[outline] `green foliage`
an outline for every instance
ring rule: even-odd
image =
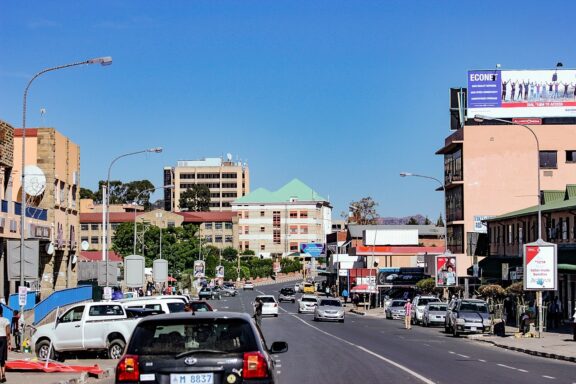
[[[302,265],[300,261],[301,260],[295,259],[283,258],[280,263],[281,263],[281,272],[284,273],[298,272],[302,270]]]
[[[436,224],[437,227],[444,227],[444,222],[442,216],[442,214],[440,214]]]
[[[430,225],[432,222],[428,219],[430,218],[426,217],[424,223],[424,225]]]
[[[417,289],[423,293],[432,293],[436,291],[436,287],[435,280],[434,278],[427,278],[419,281],[416,284]]]
[[[413,217],[410,217],[409,222],[408,220],[407,225],[417,225],[419,224],[417,220]]]
[[[245,249],[241,254],[241,255],[246,256],[251,255],[255,255],[255,252],[253,250],[249,249]]]
[[[222,258],[230,262],[236,262],[238,255],[238,251],[232,247],[227,247],[222,250]]]
[[[202,211],[209,211],[210,207],[210,191],[208,187],[204,184],[193,184],[192,186],[180,194],[179,205],[181,211],[197,212]]]
[[[488,285],[483,285],[478,288],[478,293],[482,296],[488,298],[495,299],[499,299],[505,297],[506,293],[506,292],[500,285],[496,284],[490,284]]]
[[[90,190],[86,188],[82,188],[81,186],[80,191],[80,198],[83,199],[94,199],[94,193]]]

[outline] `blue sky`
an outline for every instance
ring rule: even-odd
[[[29,94],[27,126],[53,126],[81,146],[81,186],[95,190],[99,179],[105,179],[110,161],[120,154],[162,145],[164,153],[129,157],[119,160],[112,169],[112,178],[124,181],[148,179],[158,186],[162,185],[162,169],[181,160],[223,156],[230,153],[250,166],[252,190],[261,187],[274,190],[296,177],[333,202],[335,218],[352,202],[369,195],[379,203],[378,212],[384,216],[405,216],[421,213],[435,220],[442,210],[442,197],[433,181],[417,178],[399,178],[399,172],[406,171],[442,178],[442,158],[434,154],[449,133],[448,88],[466,85],[466,70],[492,68],[498,63],[505,69],[547,69],[562,61],[565,68],[575,68],[574,27],[576,4],[572,1],[531,2],[521,1],[297,1],[293,0],[229,1],[16,1],[0,0],[0,119],[20,128],[23,90],[32,76],[41,69],[100,56],[113,56],[114,65],[77,67],[47,74],[34,82]]]

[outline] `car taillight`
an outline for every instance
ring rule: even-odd
[[[274,307],[277,307],[277,304],[275,302]]]
[[[117,382],[130,381],[139,381],[139,375],[138,356],[132,355],[125,355],[119,362],[117,366],[116,372]]]
[[[244,379],[260,378],[264,378],[268,376],[268,369],[266,360],[263,355],[259,352],[245,352],[243,359],[243,369],[242,374]]]

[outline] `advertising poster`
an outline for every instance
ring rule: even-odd
[[[224,278],[224,266],[220,265],[216,267],[216,271],[215,276],[217,278]]]
[[[524,290],[557,290],[557,249],[555,244],[545,243],[547,244],[526,244],[524,247]]]
[[[441,255],[435,257],[436,274],[435,272],[436,280],[436,287],[452,287],[457,285],[456,262],[456,258],[452,256]]]
[[[325,254],[325,244],[321,243],[305,243],[300,245],[300,252],[305,254],[308,256],[315,257],[324,256]]]
[[[201,278],[205,277],[205,262],[201,260],[196,260],[194,263],[194,278]]]
[[[484,115],[496,118],[569,117],[576,117],[576,70],[555,70],[474,70],[468,72],[467,84],[468,88],[467,109],[467,118],[472,119],[476,115]]]

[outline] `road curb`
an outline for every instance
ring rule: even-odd
[[[468,338],[471,340],[487,343],[491,344],[497,347],[505,349],[523,353],[535,356],[553,359],[571,362],[576,364],[576,357],[565,356],[552,353],[543,352],[531,350],[524,348],[516,347],[503,344],[490,340],[484,340],[477,338]]]

